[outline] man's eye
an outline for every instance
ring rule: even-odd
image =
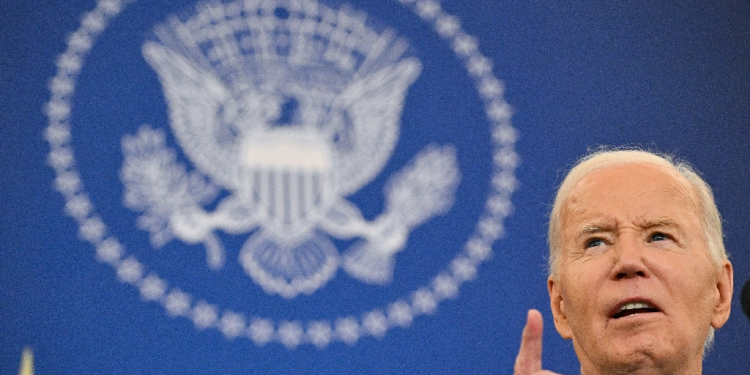
[[[604,244],[604,242],[602,239],[594,238],[596,239],[591,239],[586,242],[585,247],[588,248],[605,245]]]
[[[650,237],[650,241],[652,242],[657,241],[663,241],[668,239],[668,236],[662,233],[658,232],[655,232],[657,233],[653,233]]]

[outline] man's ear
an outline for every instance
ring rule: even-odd
[[[560,289],[560,285],[550,276],[548,279],[548,289],[554,324],[559,334],[565,339],[572,339],[572,333],[565,314],[565,308],[564,303]]]
[[[719,271],[717,278],[717,284],[716,286],[719,297],[715,306],[711,322],[711,326],[717,329],[722,327],[726,322],[730,314],[732,293],[733,293],[733,268],[731,263],[727,259]]]

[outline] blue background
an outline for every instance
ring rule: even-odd
[[[745,373],[750,368],[750,324],[739,306],[739,288],[750,277],[750,4],[747,1],[700,2],[698,1],[639,2],[444,1],[441,8],[462,20],[462,28],[479,40],[479,50],[494,62],[493,73],[505,83],[504,99],[514,108],[512,123],[520,136],[514,148],[522,161],[516,171],[519,190],[511,197],[516,210],[505,221],[506,234],[494,246],[493,257],[480,266],[478,277],[462,286],[458,299],[442,301],[434,315],[417,317],[408,328],[391,328],[383,338],[363,337],[353,347],[339,342],[320,349],[306,344],[292,349],[273,343],[260,347],[247,339],[229,340],[216,330],[196,330],[188,319],[169,317],[160,305],[144,302],[136,289],[118,281],[113,268],[96,261],[92,246],[78,238],[76,223],[63,214],[64,198],[52,188],[54,172],[46,163],[49,147],[42,136],[48,122],[42,109],[49,99],[48,82],[56,73],[56,57],[66,49],[66,36],[79,27],[81,14],[97,5],[92,1],[0,1],[0,374],[16,373],[24,345],[33,348],[37,374],[511,374],[527,308],[537,308],[546,316],[544,368],[571,375],[579,370],[571,344],[559,338],[550,321],[546,284],[546,218],[555,189],[567,166],[596,145],[640,145],[690,160],[713,188],[724,223],[726,246],[735,268],[735,296],[728,325],[717,332],[715,347],[705,362],[705,374]],[[489,125],[471,81],[447,46],[426,24],[395,1],[349,1],[354,6],[409,40],[425,68],[408,93],[402,122],[402,139],[382,175],[353,198],[371,218],[382,209],[382,183],[423,146],[422,139],[457,145],[463,178],[453,210],[428,228],[412,233],[412,250],[403,252],[391,290],[352,285],[356,283],[341,274],[316,295],[289,302],[263,296],[248,278],[236,288],[268,300],[267,312],[278,316],[287,308],[299,318],[326,312],[370,308],[426,283],[453,255],[448,249],[460,247],[476,221],[489,187],[481,180],[490,170]],[[143,123],[166,124],[166,107],[155,73],[142,60],[140,46],[155,23],[193,3],[137,2],[129,6],[102,34],[87,59],[74,96],[73,145],[87,191],[107,224],[131,223],[137,215],[123,207],[117,174],[122,162],[119,139]],[[178,261],[197,267],[206,263],[200,251],[183,252],[185,258]],[[422,258],[418,244],[445,246],[433,258]],[[130,241],[148,246],[147,237],[137,232]],[[241,271],[228,268],[226,280],[240,279]],[[347,287],[368,297],[353,298]],[[173,259],[162,261],[166,273]]]

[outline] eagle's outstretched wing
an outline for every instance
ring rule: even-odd
[[[347,125],[346,130],[347,134],[346,138],[348,145],[344,147],[336,147],[334,151],[338,188],[341,195],[348,195],[358,190],[365,184],[373,179],[380,172],[391,155],[398,139],[400,118],[408,88],[417,78],[421,70],[421,64],[416,58],[407,58],[354,81],[337,98],[335,106],[341,109]],[[343,127],[337,131],[345,131]],[[337,138],[335,133],[333,139]]]
[[[232,93],[224,83],[210,72],[206,71],[173,50],[155,42],[146,42],[142,49],[144,57],[157,73],[163,89],[169,109],[170,124],[178,142],[182,149],[200,171],[210,176],[217,182],[227,187],[236,188],[240,171],[239,156],[240,149],[239,141],[230,124],[221,117],[226,105],[234,101]]]

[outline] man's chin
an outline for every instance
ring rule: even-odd
[[[652,328],[651,330],[643,330],[639,332],[630,332],[620,331],[609,335],[604,339],[597,340],[584,351],[574,343],[575,348],[583,369],[587,368],[586,361],[590,362],[588,365],[599,370],[606,369],[615,373],[619,372],[630,373],[640,369],[671,367],[668,362],[676,356],[679,348],[671,347],[669,338],[660,332],[662,330]]]
[[[664,346],[671,342],[674,329],[664,313],[660,312],[653,312],[651,313],[640,314],[618,318],[610,318],[606,323],[600,338],[609,343],[611,348],[619,348],[617,352],[629,353],[655,350],[660,348],[665,349]]]
[[[626,345],[618,345],[605,351],[592,358],[587,358],[579,354],[578,356],[581,363],[582,374],[615,373],[637,373],[646,369],[662,367],[659,363],[661,358],[667,357],[655,352],[654,347],[648,346]]]

